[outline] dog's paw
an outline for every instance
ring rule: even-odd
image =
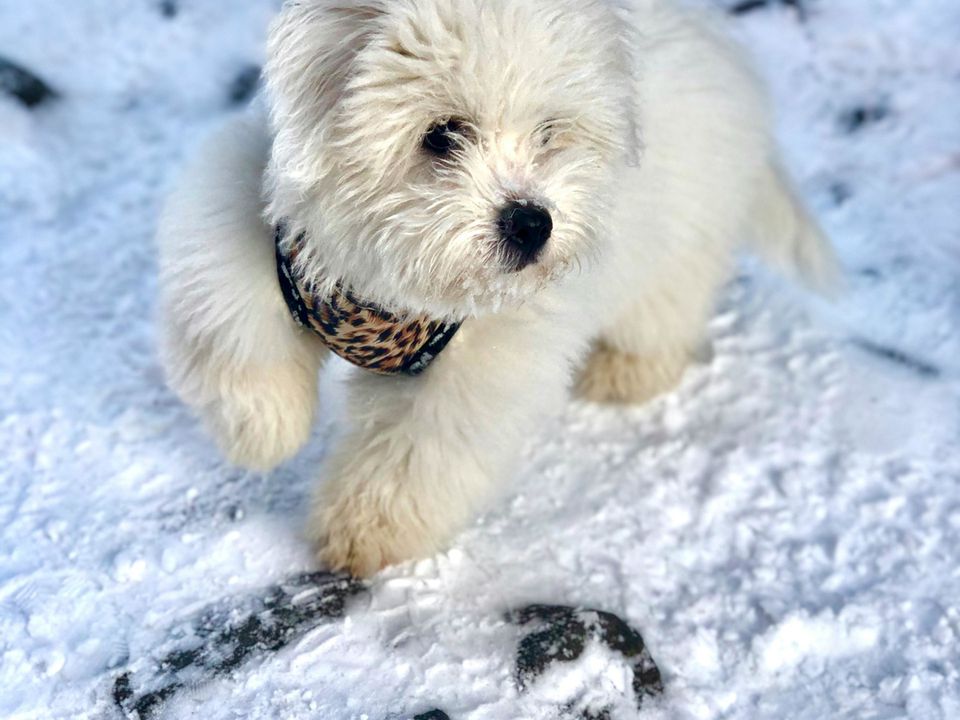
[[[295,454],[308,440],[312,424],[312,417],[289,413],[278,412],[272,413],[266,412],[258,416],[247,416],[214,423],[211,427],[221,451],[231,463],[247,469],[264,472],[272,469]]]
[[[369,577],[384,568],[403,561],[425,557],[437,551],[442,540],[417,517],[395,509],[392,513],[389,508],[366,503],[362,494],[357,497],[317,505],[311,517],[308,532],[318,559],[322,566],[332,571],[344,571],[357,578]]]
[[[204,414],[221,450],[232,463],[254,470],[265,471],[271,469],[296,453],[309,440],[316,403],[316,386],[314,378],[304,373],[285,372],[279,367],[275,373],[255,376],[248,374],[226,387],[214,405],[205,409]]]
[[[603,403],[641,404],[674,388],[679,382],[690,360],[687,353],[667,353],[660,355],[641,355],[625,353],[601,343],[594,348],[580,373],[575,386],[576,395],[586,400]]]

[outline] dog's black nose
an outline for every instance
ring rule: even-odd
[[[508,204],[501,210],[498,222],[498,229],[509,259],[514,265],[514,270],[520,270],[535,261],[551,235],[553,228],[552,218],[547,210],[530,202],[515,201]]]

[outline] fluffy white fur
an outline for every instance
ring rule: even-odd
[[[747,240],[761,253],[819,286],[828,284],[835,270],[829,246],[795,197],[779,165],[763,95],[735,51],[702,20],[662,0],[638,0],[623,8],[610,0],[298,0],[287,5],[273,27],[266,73],[269,119],[256,112],[232,122],[210,141],[177,188],[160,227],[164,355],[171,385],[204,419],[232,461],[267,469],[295,452],[308,436],[316,401],[316,377],[326,352],[315,338],[294,326],[277,287],[271,227],[281,218],[310,239],[299,268],[322,285],[342,280],[358,294],[388,307],[466,322],[450,346],[421,378],[382,378],[353,368],[339,439],[324,467],[308,530],[324,564],[363,576],[399,560],[427,555],[442,547],[508,479],[520,446],[575,385],[584,397],[606,401],[642,401],[672,387],[701,342],[716,291],[727,279],[735,249]],[[555,231],[539,261],[517,273],[505,268],[496,229],[497,212],[507,201],[532,199],[552,212]],[[440,160],[421,149],[421,139],[434,121],[459,118],[468,126],[452,158]]]

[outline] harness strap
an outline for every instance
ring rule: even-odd
[[[313,292],[312,284],[295,274],[296,259],[306,239],[302,233],[284,248],[287,235],[286,228],[282,222],[275,230],[277,273],[281,291],[293,319],[300,326],[315,333],[329,349],[352,364],[381,375],[400,375],[415,376],[421,374],[444,349],[459,329],[461,324],[432,320],[426,316],[403,318],[374,304],[361,301],[338,282],[329,297],[319,297]]]

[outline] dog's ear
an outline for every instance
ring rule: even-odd
[[[354,60],[376,30],[378,20],[383,14],[382,4],[377,0],[292,0],[286,4],[271,28],[268,44],[268,58],[265,68],[266,85],[274,142],[272,169],[302,189],[311,186],[325,171],[324,143],[329,137],[331,113],[350,78]]]
[[[613,36],[617,39],[616,51],[617,57],[615,71],[630,88],[635,88],[638,81],[637,72],[640,60],[637,55],[641,46],[640,36],[634,17],[635,10],[631,3],[620,0],[614,0],[608,4],[608,10],[615,19]],[[639,166],[643,147],[642,131],[638,123],[638,109],[636,105],[636,91],[630,91],[623,94],[623,110],[627,123],[625,145],[626,159],[627,165]]]

